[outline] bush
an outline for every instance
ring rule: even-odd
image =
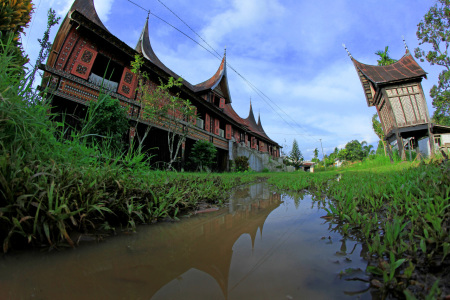
[[[124,141],[124,135],[129,127],[129,126],[125,111],[118,99],[113,99],[108,95],[100,94],[98,102],[91,102],[89,107],[87,119],[84,127],[88,134],[92,135],[90,141],[94,140],[105,146],[111,150],[123,150],[125,144]]]
[[[249,158],[245,156],[238,156],[235,160],[235,164],[236,168],[235,168],[237,172],[243,172],[248,170],[249,168]]]
[[[217,150],[214,145],[210,142],[202,140],[197,140],[193,147],[191,154],[189,158],[191,163],[194,167],[196,169],[200,171],[204,170],[206,168],[210,168],[214,162],[216,156]]]

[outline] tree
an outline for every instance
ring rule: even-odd
[[[296,139],[294,139],[291,151],[289,157],[291,160],[293,164],[296,169],[299,168],[299,167],[303,160],[303,157],[298,145]]]
[[[207,168],[211,168],[212,165],[216,156],[217,150],[215,146],[210,142],[202,140],[198,140],[194,145],[191,152],[190,159],[191,163],[195,166],[197,170],[201,171]]]
[[[370,155],[371,154],[373,154],[373,145],[368,145],[366,141],[362,141],[361,144],[363,152],[363,158],[364,158]]]
[[[319,162],[320,160],[318,158],[319,152],[318,148],[315,148],[314,153],[313,151],[314,155],[314,158],[311,160],[314,162]]]
[[[179,78],[175,80],[173,77],[169,77],[166,84],[160,78],[160,85],[156,87],[152,85],[147,73],[141,69],[144,63],[143,57],[136,54],[135,59],[132,63],[132,72],[138,76],[138,95],[141,105],[140,113],[136,120],[135,131],[139,140],[138,149],[141,150],[144,142],[153,126],[156,123],[162,124],[167,131],[168,137],[169,161],[166,169],[171,169],[174,162],[178,160],[178,154],[181,147],[185,142],[190,131],[196,120],[196,108],[189,101],[179,97],[180,93],[174,93],[173,90],[181,87],[183,79]],[[138,133],[137,128],[138,124],[146,122],[146,129],[142,138]]]
[[[430,96],[432,99],[432,104],[435,109],[432,119],[436,123],[443,125],[450,126],[450,59],[448,55],[448,49],[450,45],[450,0],[438,0],[436,4],[425,14],[424,18],[418,25],[418,29],[416,33],[419,40],[419,45],[430,44],[433,49],[426,52],[419,47],[415,49],[415,56],[422,62],[427,61],[432,65],[439,65],[445,69],[439,74],[439,79],[438,84],[433,86],[430,91]]]
[[[378,64],[378,66],[384,66],[389,65],[393,63],[397,62],[397,60],[390,58],[388,52],[388,46],[386,46],[384,51],[380,50],[378,50],[375,54],[381,57],[379,58],[381,59],[377,60]]]
[[[382,143],[384,151],[384,155],[386,156],[386,147],[384,139],[384,132],[381,125],[380,121],[378,119],[378,115],[379,114],[375,113],[372,118],[372,127],[375,133],[379,138],[381,143]]]
[[[362,143],[356,140],[352,140],[346,144],[345,149],[347,151],[343,152],[343,153],[341,157],[343,156],[345,160],[352,161],[362,160],[365,156],[364,149],[363,151],[363,146],[367,145],[367,142],[363,141]]]

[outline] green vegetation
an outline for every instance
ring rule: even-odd
[[[210,170],[215,159],[217,150],[214,145],[210,142],[201,140],[197,140],[193,147],[191,154],[189,158],[192,164],[196,170],[201,171],[206,170]]]
[[[28,23],[30,22],[34,7],[30,0],[16,0],[14,1],[1,1],[0,6],[0,39],[3,44],[12,43],[8,41],[11,37],[14,47],[9,48],[9,50],[15,53],[12,57],[13,63],[23,67],[29,60],[23,51],[20,39],[20,33],[23,33],[25,28],[28,27]],[[23,72],[22,68],[18,68],[14,71]]]
[[[432,118],[435,123],[443,125],[450,126],[450,59],[448,55],[448,49],[450,45],[450,0],[438,0],[425,15],[423,20],[418,25],[418,29],[416,34],[419,41],[419,45],[424,45],[431,46],[432,50],[426,52],[419,48],[415,48],[415,57],[422,61],[426,60],[432,65],[438,65],[443,67],[444,69],[439,75],[438,85],[434,85],[430,91],[430,95],[433,100],[432,104],[435,109]]]
[[[105,148],[111,151],[115,151],[122,152],[127,144],[124,138],[126,133],[129,128],[128,122],[124,108],[120,104],[119,100],[111,98],[110,95],[100,94],[97,102],[91,102],[88,111],[88,115],[84,123],[82,133],[87,135],[88,139],[91,143],[96,143],[100,144]]]
[[[176,218],[181,211],[195,208],[199,201],[220,203],[233,186],[256,180],[256,175],[249,175],[242,178],[233,174],[221,177],[209,174],[183,174],[171,172],[151,171],[146,156],[139,151],[122,154],[109,148],[109,144],[90,139],[93,135],[88,134],[97,124],[96,119],[100,111],[103,116],[109,115],[111,109],[117,112],[117,103],[107,98],[91,105],[84,128],[79,131],[70,130],[47,114],[48,104],[27,97],[36,97],[24,80],[20,65],[14,63],[16,52],[11,38],[7,44],[1,43],[0,60],[0,239],[4,251],[25,246],[40,246],[55,247],[77,244],[70,235],[74,232],[113,232],[114,228],[134,230],[138,223],[149,223],[164,218]],[[106,140],[112,140],[114,133],[105,129]],[[100,109],[103,102],[105,110]]]
[[[433,291],[435,297],[441,291],[449,292],[450,242],[449,232],[450,228],[450,162],[440,159],[433,159],[429,163],[409,162],[399,162],[391,164],[389,158],[384,156],[377,156],[373,159],[324,172],[316,173],[280,173],[271,175],[268,182],[283,190],[301,191],[306,189],[319,201],[328,202],[328,216],[342,234],[351,235],[361,241],[366,247],[367,251],[364,255],[369,262],[367,271],[373,275],[372,285],[378,287],[382,298],[390,294],[402,298],[413,295],[421,299]]]
[[[386,46],[384,51],[380,50],[378,50],[375,54],[379,56],[380,58],[381,59],[377,60],[378,66],[386,66],[394,63],[398,61],[397,60],[390,57],[388,53],[388,46]]]
[[[182,86],[183,79],[180,77],[176,79],[169,77],[166,84],[160,78],[160,86],[154,86],[148,83],[149,82],[148,74],[141,69],[144,64],[144,58],[140,55],[135,55],[135,60],[131,62],[132,70],[139,78],[137,91],[141,106],[141,112],[137,119],[135,131],[139,140],[139,149],[142,149],[144,141],[148,136],[152,127],[147,124],[163,124],[168,134],[168,147],[170,160],[167,164],[167,169],[171,170],[174,163],[178,161],[179,157],[179,152],[196,122],[196,109],[189,100],[180,98],[180,92],[174,93],[173,88]],[[144,135],[141,138],[137,129],[138,124],[143,122],[147,123]]]
[[[249,158],[245,156],[238,156],[235,160],[234,162],[235,166],[235,171],[238,172],[243,172],[249,170]]]
[[[297,169],[299,168],[303,160],[303,156],[300,150],[297,142],[294,138],[292,148],[289,155],[289,163]]]

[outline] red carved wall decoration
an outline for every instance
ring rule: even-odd
[[[225,135],[226,139],[229,139],[229,141],[232,137],[232,132],[231,134],[232,128],[230,124],[227,124],[226,127],[226,131]]]
[[[80,52],[71,71],[71,74],[87,80],[88,78],[94,62],[97,55],[97,51],[86,45],[82,47]]]
[[[205,116],[205,130],[209,132],[211,131],[210,124],[211,121],[210,118],[209,114],[206,113]]]
[[[219,119],[216,118],[214,121],[215,121],[214,124],[214,134],[219,135],[220,123]]]
[[[225,99],[224,98],[220,98],[219,107],[220,108],[224,108],[225,106]]]
[[[63,46],[60,51],[55,67],[58,70],[63,70],[69,60],[70,55],[78,39],[78,35],[77,31],[73,28],[72,29],[68,35],[66,40]]]
[[[132,73],[130,69],[125,67],[122,76],[118,89],[118,93],[126,97],[130,98],[134,98],[134,93],[137,83],[136,74]]]

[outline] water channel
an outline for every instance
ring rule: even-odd
[[[367,283],[354,278],[367,278],[364,272],[367,263],[361,258],[362,245],[342,236],[329,222],[322,218],[326,213],[308,194],[293,196],[275,192],[265,184],[257,184],[249,187],[237,189],[233,194],[228,205],[216,211],[195,215],[174,223],[163,223],[139,227],[136,233],[109,238],[99,243],[84,245],[66,251],[46,253],[9,254],[0,259],[0,299],[354,299],[371,299]]]

